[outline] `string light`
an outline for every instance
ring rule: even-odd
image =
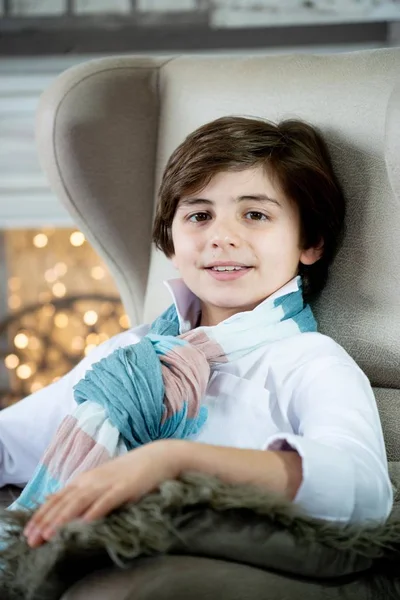
[[[96,266],[91,269],[91,277],[96,280],[102,280],[105,276],[105,271],[103,267],[99,266]]]
[[[85,241],[85,237],[83,233],[79,231],[76,231],[71,234],[70,238],[70,242],[72,246],[77,247],[82,246]]]
[[[35,235],[33,239],[33,243],[35,247],[40,248],[44,248],[48,243],[48,237],[44,233],[40,233],[36,235]]]
[[[98,320],[98,315],[95,311],[91,310],[87,311],[86,311],[83,317],[83,320],[85,324],[91,326],[95,324]]]
[[[56,326],[57,327],[61,329],[65,328],[68,326],[69,320],[68,315],[64,313],[57,313],[54,318],[54,322]]]
[[[18,366],[20,361],[19,360],[18,356],[14,354],[10,354],[8,355],[7,355],[4,362],[5,362],[5,364],[6,368],[11,369],[9,370],[14,369]]]
[[[32,374],[32,369],[29,365],[25,364],[21,364],[21,365],[17,367],[16,371],[17,377],[24,380],[29,378]]]
[[[20,333],[15,336],[14,340],[14,344],[17,348],[21,349],[25,349],[28,346],[29,340],[27,335],[23,333]]]
[[[15,310],[21,307],[21,303],[22,304],[20,296],[19,296],[15,294],[11,294],[13,295],[9,296],[8,303],[9,308],[13,310]]]
[[[99,342],[99,336],[95,333],[91,333],[86,337],[86,341],[85,339],[87,345],[97,345]]]
[[[126,329],[128,329],[130,326],[130,320],[128,315],[124,314],[119,318],[119,322],[120,326]]]
[[[66,292],[66,287],[63,283],[59,282],[56,282],[52,287],[52,292],[55,297],[60,298],[65,296]]]

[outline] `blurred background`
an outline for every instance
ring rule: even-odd
[[[400,0],[0,0],[0,409],[60,378],[96,346],[117,333],[131,326],[109,272],[49,188],[37,160],[34,136],[34,118],[39,96],[58,74],[69,67],[94,57],[116,54],[172,55],[201,53],[210,55],[308,52],[327,53],[396,46],[400,45]]]

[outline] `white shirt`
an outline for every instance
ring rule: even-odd
[[[381,424],[372,388],[367,377],[345,350],[331,338],[317,332],[308,332],[270,343],[238,360],[218,365],[212,372],[203,402],[208,408],[208,420],[193,442],[262,450],[295,448],[302,458],[303,479],[294,502],[300,504],[311,516],[345,523],[386,519],[392,507],[393,497]],[[118,348],[137,343],[149,331],[150,325],[145,324],[119,334],[97,347],[63,378],[0,412],[0,487],[11,482],[20,486],[27,482],[64,416],[76,408],[72,388],[92,365]],[[178,313],[181,334],[195,327],[200,313],[200,302],[180,278],[165,282],[170,291]],[[298,288],[295,278],[272,295],[278,297]]]

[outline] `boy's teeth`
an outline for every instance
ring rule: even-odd
[[[240,270],[244,268],[245,267],[235,266],[223,266],[219,267],[219,266],[217,267],[212,267],[213,270],[223,271],[227,271]]]

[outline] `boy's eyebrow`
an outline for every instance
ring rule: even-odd
[[[248,195],[243,195],[236,198],[236,201],[239,202],[249,200],[257,201],[262,202],[272,203],[276,205],[280,208],[283,206],[275,199],[270,197],[265,194],[250,194]],[[193,197],[195,198],[184,198],[179,201],[179,206],[191,206],[197,204],[202,204],[213,205],[216,203],[211,200],[202,198]]]

